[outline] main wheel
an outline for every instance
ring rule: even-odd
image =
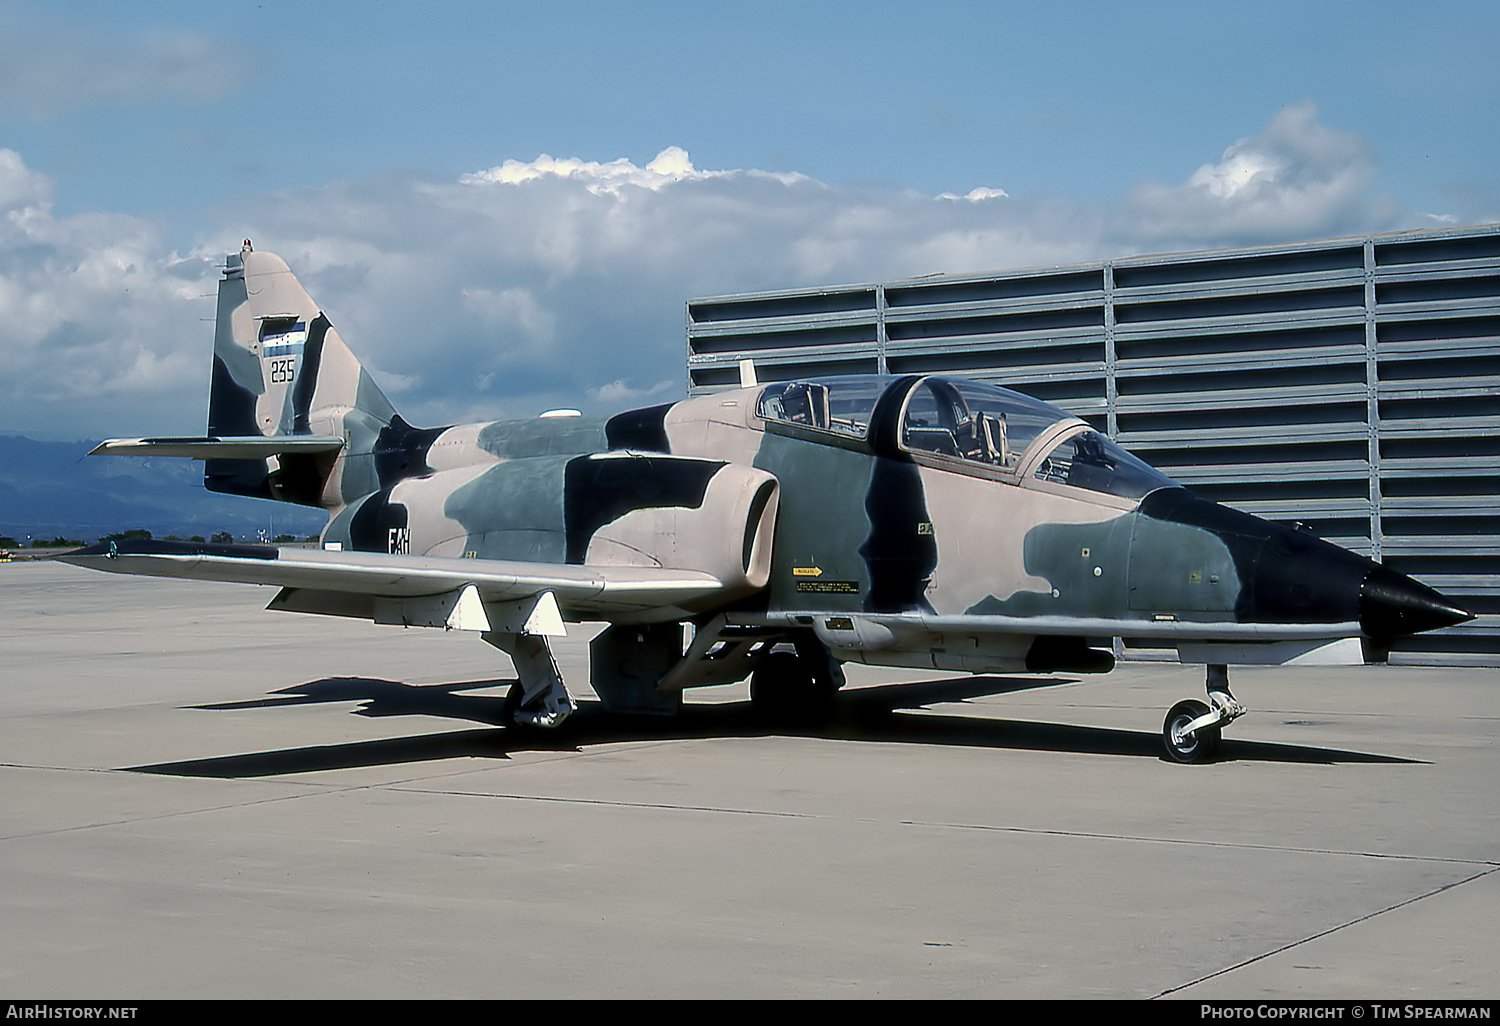
[[[795,652],[777,651],[768,655],[752,675],[750,685],[752,707],[758,717],[773,722],[804,724],[826,719],[832,709],[832,692],[818,685],[802,660]]]
[[[518,718],[524,696],[525,689],[520,681],[515,681],[507,691],[503,708],[503,720],[506,730],[514,737],[538,737],[555,732],[557,728],[542,727],[530,721]],[[542,699],[538,699],[534,702],[540,703]]]
[[[1221,732],[1218,726],[1200,728],[1196,731],[1184,734],[1181,729],[1194,720],[1210,711],[1208,706],[1202,702],[1194,700],[1184,700],[1173,706],[1167,714],[1163,726],[1163,740],[1168,755],[1175,761],[1186,764],[1201,762],[1211,758],[1218,748],[1221,738]]]
[[[520,681],[516,681],[507,689],[503,709],[503,719],[505,727],[514,732],[520,732],[530,725],[517,721],[515,713],[520,709],[522,699],[524,695],[524,688]]]
[[[810,689],[811,680],[795,653],[786,650],[769,653],[752,675],[750,685],[751,703],[758,715],[769,718],[782,719]]]

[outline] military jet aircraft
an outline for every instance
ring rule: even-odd
[[[601,418],[574,414],[421,430],[404,422],[282,259],[249,247],[227,259],[219,292],[207,437],[107,440],[93,452],[204,459],[207,489],[320,507],[331,514],[318,548],[115,541],[68,554],[67,561],[107,571],[279,585],[269,608],[474,632],[512,657],[519,680],[507,696],[508,722],[519,728],[557,727],[575,708],[550,647],[570,622],[608,621],[591,646],[591,685],[610,710],[675,713],[687,688],[750,680],[753,706],[781,715],[816,714],[843,682],[842,663],[980,672],[1104,672],[1113,667],[1112,638],[1141,641],[1207,666],[1208,702],[1181,701],[1168,712],[1162,734],[1169,757],[1192,763],[1212,756],[1223,726],[1245,711],[1229,690],[1227,665],[1305,660],[1356,662],[1399,637],[1468,620],[1472,615],[1423,584],[1295,528],[1273,524],[1195,496],[1074,416],[1012,390],[939,376],[856,376],[755,383],[753,367],[742,366],[743,388]]]

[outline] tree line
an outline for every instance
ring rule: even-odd
[[[9,550],[22,549],[81,548],[91,543],[82,539],[67,538],[60,535],[50,539],[40,537],[32,538],[28,544],[9,536],[0,535],[0,549]],[[195,535],[185,538],[172,534],[164,536],[164,541],[229,544],[237,540],[228,530],[211,534],[206,540],[202,535]],[[127,540],[153,540],[153,533],[144,529],[133,529],[106,535],[98,539],[99,543]],[[293,543],[298,541],[317,542],[320,538],[315,534],[302,539],[289,534],[281,534],[272,539],[273,544]]]

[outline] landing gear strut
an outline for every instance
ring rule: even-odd
[[[1212,758],[1220,744],[1222,727],[1245,713],[1245,709],[1230,693],[1226,664],[1210,664],[1207,668],[1206,688],[1209,700],[1208,705],[1195,700],[1187,700],[1177,703],[1168,712],[1163,725],[1163,740],[1168,756],[1175,761],[1186,764],[1201,762]]]
[[[491,632],[483,635],[484,640],[509,654],[516,668],[519,679],[508,691],[505,702],[504,724],[509,728],[523,730],[539,728],[554,729],[576,710],[576,705],[564,685],[549,643],[545,636]]]

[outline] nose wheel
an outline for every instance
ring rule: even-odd
[[[1203,762],[1212,758],[1219,748],[1222,727],[1245,713],[1245,709],[1230,693],[1226,665],[1210,664],[1207,669],[1208,704],[1195,700],[1185,700],[1174,705],[1167,714],[1163,726],[1163,742],[1168,756],[1174,761],[1186,764]]]
[[[1221,731],[1217,725],[1191,729],[1192,723],[1207,716],[1211,710],[1205,703],[1195,700],[1184,700],[1174,705],[1167,714],[1163,726],[1163,738],[1168,755],[1177,762],[1188,764],[1208,760],[1217,750],[1221,740]]]

